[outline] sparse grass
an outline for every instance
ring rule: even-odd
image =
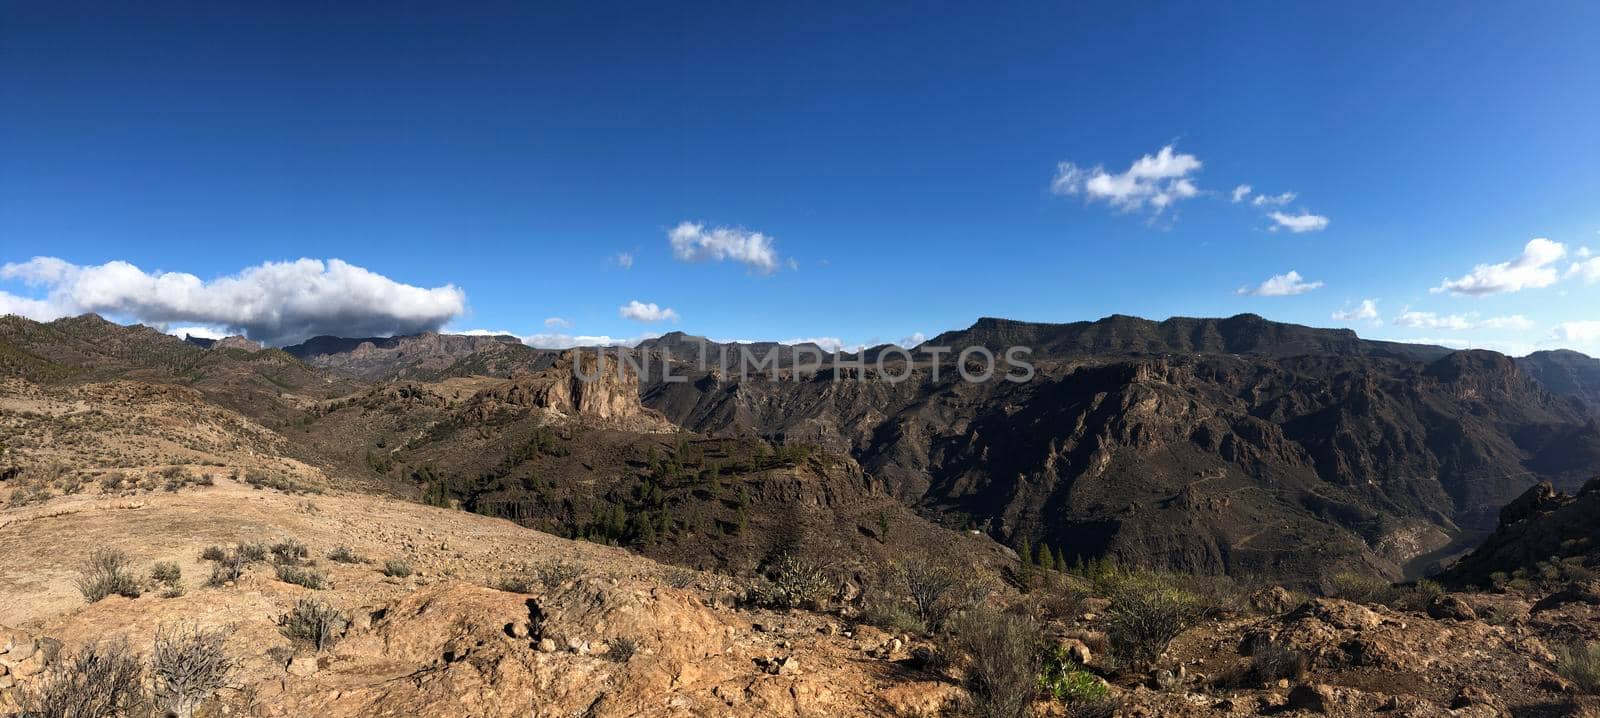
[[[76,582],[77,587],[88,602],[95,603],[111,595],[118,595],[137,599],[142,593],[139,580],[131,569],[131,563],[126,554],[118,550],[107,548],[97,548],[91,554],[88,564]]]
[[[1331,577],[1326,593],[1330,596],[1359,603],[1388,604],[1394,601],[1398,593],[1393,584],[1379,577],[1352,572],[1341,572]]]
[[[350,547],[341,545],[336,547],[328,552],[327,557],[330,560],[338,563],[353,564],[363,563],[368,562],[366,558],[354,552]]]
[[[281,581],[320,591],[330,586],[326,575],[319,571],[294,564],[279,563],[274,566],[277,578]]]
[[[334,647],[342,637],[348,625],[348,618],[341,612],[324,602],[307,598],[298,602],[294,609],[282,616],[279,621],[280,632],[291,640],[311,647],[318,652]]]
[[[22,716],[33,718],[82,718],[105,716],[141,716],[149,705],[144,691],[146,666],[124,640],[104,642],[87,647],[71,657],[52,666],[29,686],[19,692],[18,701]]]
[[[890,631],[922,634],[927,631],[926,625],[907,608],[898,601],[888,600],[874,600],[868,604],[862,615],[862,622]]]
[[[1600,694],[1600,642],[1592,641],[1577,641],[1555,647],[1554,651],[1556,672],[1573,683],[1582,692],[1590,694]]]
[[[404,578],[412,576],[415,572],[413,566],[407,561],[396,559],[390,559],[385,562],[382,573],[387,577]]]
[[[202,630],[192,625],[158,629],[150,658],[155,690],[156,707],[168,715],[184,718],[192,718],[200,705],[226,684],[235,663],[225,655],[224,646],[228,633],[225,629]]]

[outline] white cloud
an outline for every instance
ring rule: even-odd
[[[543,325],[549,329],[569,329],[574,326],[572,322],[561,317],[551,317],[544,320]]]
[[[1454,280],[1445,280],[1441,285],[1429,290],[1433,293],[1448,293],[1476,296],[1519,291],[1525,289],[1547,287],[1557,282],[1560,276],[1554,265],[1565,256],[1567,251],[1565,245],[1543,238],[1537,238],[1527,243],[1521,255],[1515,259],[1495,264],[1478,264],[1470,274]]]
[[[1268,216],[1275,224],[1273,231],[1283,227],[1294,233],[1301,233],[1321,230],[1326,228],[1330,221],[1327,217],[1310,213],[1302,210],[1300,214],[1291,215],[1278,211],[1271,212]]]
[[[48,297],[40,301],[0,295],[0,305],[16,305],[33,317],[93,312],[129,318],[159,327],[181,322],[208,325],[275,346],[325,334],[357,337],[414,333],[435,330],[466,309],[465,292],[450,284],[430,289],[407,285],[337,259],[263,263],[233,275],[205,281],[192,274],[176,272],[148,273],[123,260],[88,266],[74,265],[53,257],[38,257],[23,263],[9,263],[0,268],[0,279],[21,281],[29,285],[47,288]]]
[[[1477,323],[1477,327],[1488,329],[1503,329],[1525,331],[1535,327],[1537,323],[1521,315],[1509,315],[1485,319]]]
[[[1586,246],[1581,246],[1575,251],[1575,255],[1579,258],[1588,258],[1593,254],[1590,248]]]
[[[1441,316],[1432,312],[1413,311],[1406,309],[1393,320],[1394,325],[1413,328],[1464,330],[1472,328],[1474,324],[1471,319],[1462,315],[1449,315]]]
[[[635,257],[632,252],[618,252],[612,259],[613,263],[624,270],[629,269],[633,266]]]
[[[1460,330],[1479,329],[1524,331],[1534,328],[1538,324],[1522,315],[1514,315],[1498,316],[1481,319],[1477,313],[1442,315],[1431,312],[1412,311],[1408,308],[1393,320],[1395,325],[1414,328]]]
[[[1284,206],[1298,198],[1295,192],[1290,191],[1275,195],[1256,195],[1252,201],[1252,204],[1258,207],[1273,206]]]
[[[1300,295],[1322,287],[1324,283],[1320,281],[1308,282],[1296,271],[1292,270],[1285,274],[1274,276],[1254,287],[1242,287],[1237,290],[1237,294],[1243,295],[1268,297]]]
[[[914,333],[900,339],[896,345],[906,348],[913,348],[925,342],[927,338],[922,332],[912,332]]]
[[[1332,318],[1337,321],[1348,322],[1371,321],[1375,322],[1380,321],[1380,315],[1377,306],[1377,299],[1363,299],[1357,307],[1342,309],[1333,313]]]
[[[1247,184],[1242,184],[1235,187],[1231,194],[1231,202],[1238,203],[1244,200],[1252,191],[1252,187]]]
[[[166,334],[182,338],[188,336],[199,338],[215,340],[226,338],[229,334],[213,327],[201,326],[172,326],[165,329]]]
[[[655,303],[644,303],[637,300],[633,300],[619,308],[619,315],[623,318],[643,322],[678,321],[680,317],[673,309],[660,307]]]
[[[1148,207],[1158,213],[1177,201],[1197,196],[1199,192],[1189,175],[1202,169],[1202,162],[1193,155],[1177,153],[1171,144],[1160,149],[1156,155],[1145,155],[1134,162],[1126,172],[1119,174],[1108,173],[1102,166],[1082,168],[1070,162],[1060,162],[1050,188],[1053,194],[1068,196],[1083,194],[1088,201],[1104,201],[1124,211],[1137,211]]]
[[[0,315],[8,315],[13,314],[38,321],[44,322],[70,315],[72,312],[50,301],[17,296],[0,290]]]
[[[847,346],[839,337],[822,337],[793,338],[784,340],[777,343],[788,345],[813,344],[830,353],[844,351],[851,352],[856,351],[860,348]]]
[[[1569,268],[1566,276],[1570,278],[1578,278],[1588,284],[1600,283],[1600,257],[1588,258],[1583,261],[1573,263]],[[1581,250],[1578,256],[1587,257]]]
[[[645,340],[659,336],[659,334],[646,334],[630,338],[619,338],[606,335],[570,335],[559,333],[541,333],[529,336],[521,337],[522,342],[531,347],[545,349],[566,349],[576,347],[607,346],[623,346],[632,347]]]
[[[705,225],[686,221],[669,231],[669,239],[675,258],[682,261],[732,260],[743,264],[759,274],[770,274],[777,270],[780,261],[771,237],[758,232],[752,232],[737,228],[717,227],[707,231]]]
[[[1552,330],[1552,338],[1557,341],[1577,345],[1600,345],[1600,321],[1587,320],[1585,321],[1570,321],[1559,324]]]

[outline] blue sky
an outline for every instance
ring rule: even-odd
[[[1391,339],[1445,341],[1517,352],[1563,345],[1600,354],[1600,261],[1583,249],[1600,250],[1600,44],[1600,5],[1572,3],[1414,5],[1266,3],[1145,5],[723,4],[432,5],[390,2],[362,8],[137,3],[0,5],[0,309],[42,316],[88,309],[171,328],[207,324],[281,341],[310,330],[403,331],[431,327],[623,338],[678,329],[723,339],[839,338],[844,344],[875,343],[965,326],[980,315],[1063,322],[1113,314],[1213,316],[1244,312]],[[1377,319],[1356,311],[1371,299]]]

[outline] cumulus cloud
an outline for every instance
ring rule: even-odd
[[[1590,346],[1600,345],[1600,321],[1592,320],[1570,321],[1559,324],[1552,330],[1552,339],[1566,344]]]
[[[1292,270],[1285,274],[1276,275],[1254,287],[1240,287],[1236,293],[1240,295],[1269,297],[1301,295],[1325,286],[1322,281],[1308,282],[1296,271]]]
[[[1296,233],[1319,231],[1326,228],[1330,222],[1329,217],[1313,214],[1303,210],[1298,214],[1292,215],[1279,211],[1271,212],[1268,216],[1276,225],[1271,229],[1275,231],[1280,228],[1287,229],[1291,232]]]
[[[1433,293],[1450,293],[1460,295],[1479,296],[1520,291],[1524,289],[1548,287],[1558,281],[1559,275],[1555,264],[1568,253],[1565,245],[1543,238],[1537,238],[1527,243],[1521,255],[1512,260],[1494,264],[1478,264],[1471,273],[1454,280],[1445,280],[1441,285],[1429,290]]]
[[[673,309],[660,307],[655,303],[644,303],[637,300],[633,300],[619,308],[619,316],[626,319],[644,322],[678,321],[680,317]]]
[[[1588,284],[1600,283],[1600,257],[1588,258],[1583,261],[1573,263],[1568,269],[1567,276],[1571,278],[1577,278]],[[1586,248],[1578,253],[1578,257],[1588,257]]]
[[[1146,154],[1134,162],[1125,173],[1112,174],[1099,165],[1092,168],[1084,168],[1070,162],[1060,162],[1050,188],[1052,193],[1064,196],[1083,195],[1087,201],[1104,201],[1121,210],[1131,212],[1149,208],[1158,214],[1177,201],[1197,196],[1199,191],[1190,176],[1202,169],[1202,162],[1193,155],[1178,153],[1172,145],[1166,145],[1154,155]]]
[[[1297,194],[1291,191],[1287,191],[1277,195],[1258,195],[1253,198],[1252,203],[1256,207],[1275,206],[1283,206],[1288,204],[1297,198]]]
[[[1473,328],[1473,322],[1467,317],[1460,315],[1446,315],[1442,316],[1432,312],[1413,311],[1408,309],[1404,311],[1394,319],[1393,323],[1398,326],[1413,328],[1463,330]]]
[[[549,329],[569,329],[574,326],[571,321],[561,317],[551,317],[544,320],[544,326]]]
[[[1332,314],[1332,319],[1343,322],[1380,321],[1380,316],[1377,306],[1377,299],[1363,299],[1357,307],[1338,310]]]
[[[1507,316],[1491,317],[1477,323],[1477,327],[1488,329],[1503,329],[1525,331],[1535,327],[1537,323],[1521,315],[1511,315]]]
[[[201,326],[173,326],[166,328],[165,333],[178,337],[191,337],[214,340],[224,339],[228,334],[213,327]]]
[[[1252,191],[1252,187],[1247,184],[1242,184],[1235,187],[1231,194],[1231,201],[1234,203],[1239,203],[1249,196]]]
[[[1525,331],[1536,326],[1535,322],[1522,315],[1498,316],[1480,319],[1480,315],[1476,313],[1441,315],[1431,312],[1412,311],[1408,308],[1393,320],[1395,325],[1413,328],[1458,330],[1480,329]]]
[[[920,345],[926,341],[927,337],[921,332],[912,332],[914,333],[900,339],[896,345],[906,348],[913,348]]]
[[[36,319],[88,312],[124,317],[160,327],[182,322],[204,325],[273,345],[293,343],[317,335],[372,336],[431,332],[466,310],[465,292],[452,285],[430,288],[411,286],[337,259],[263,263],[236,274],[205,281],[192,274],[177,272],[149,273],[123,260],[88,266],[75,265],[54,257],[37,257],[26,262],[0,266],[0,278],[47,289],[47,298],[37,301],[6,295],[0,298],[0,305]]]
[[[675,258],[681,261],[719,261],[730,260],[744,264],[753,271],[764,275],[773,273],[779,266],[780,260],[771,237],[758,232],[751,232],[740,228],[718,227],[707,230],[706,225],[684,221],[669,232],[669,239]]]

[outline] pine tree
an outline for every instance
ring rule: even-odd
[[[1054,558],[1052,553],[1048,544],[1041,544],[1037,556],[1037,563],[1039,567],[1049,570],[1054,567]]]

